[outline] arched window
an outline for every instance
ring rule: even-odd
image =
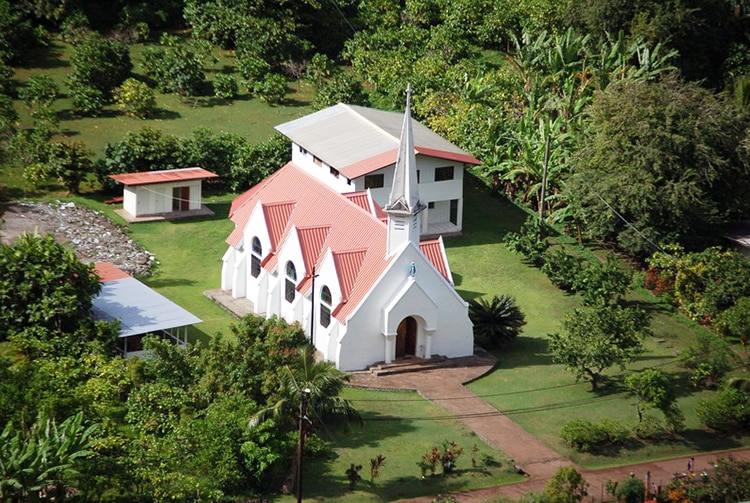
[[[262,247],[261,243],[258,237],[254,237],[252,241],[251,258],[251,275],[256,278],[259,276],[261,269]]]
[[[331,319],[331,314],[332,298],[330,290],[326,285],[321,288],[320,299],[320,324],[324,327],[328,327],[330,323]]]
[[[296,269],[293,262],[289,261],[286,265],[285,297],[287,302],[292,303],[295,297],[296,281],[297,280]]]

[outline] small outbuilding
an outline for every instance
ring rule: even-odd
[[[119,348],[124,357],[143,356],[142,337],[149,334],[156,335],[177,345],[184,346],[187,342],[188,326],[202,322],[202,320],[147,286],[110,262],[96,263],[96,271],[102,284],[101,292],[94,298],[92,310],[95,319],[105,321],[120,320]]]
[[[218,177],[218,175],[199,167],[109,175],[110,178],[124,185],[123,194],[123,209],[116,212],[129,222],[193,216],[213,215],[213,212],[202,204],[202,182],[206,179]]]

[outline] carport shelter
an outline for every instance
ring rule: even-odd
[[[96,270],[102,284],[101,291],[94,300],[92,310],[95,319],[109,321],[120,320],[120,349],[126,358],[143,355],[142,336],[149,334],[154,334],[181,346],[186,345],[188,326],[203,321],[109,262],[96,263]]]

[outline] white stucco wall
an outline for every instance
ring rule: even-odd
[[[173,189],[177,187],[190,187],[189,210],[197,210],[201,208],[202,192],[202,180],[191,180],[186,181],[125,187],[124,192],[123,208],[134,217],[166,213],[173,211]]]
[[[337,365],[342,370],[356,370],[365,368],[374,362],[387,360],[387,356],[395,357],[395,346],[389,349],[394,353],[386,356],[386,335],[395,335],[398,324],[407,316],[413,316],[418,322],[417,352],[429,345],[430,355],[444,355],[450,357],[467,356],[473,354],[473,330],[468,315],[468,306],[421,253],[412,245],[408,245],[393,262],[361,305],[350,317],[346,325],[346,333],[339,336],[337,351]],[[409,266],[413,261],[417,269],[414,279],[409,276]],[[427,342],[427,332],[434,329],[430,342]],[[401,295],[394,299],[395,294]]]

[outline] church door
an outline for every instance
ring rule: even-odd
[[[415,319],[411,317],[407,317],[401,321],[397,329],[396,346],[396,359],[411,355],[412,356],[416,354],[417,332],[417,323]]]

